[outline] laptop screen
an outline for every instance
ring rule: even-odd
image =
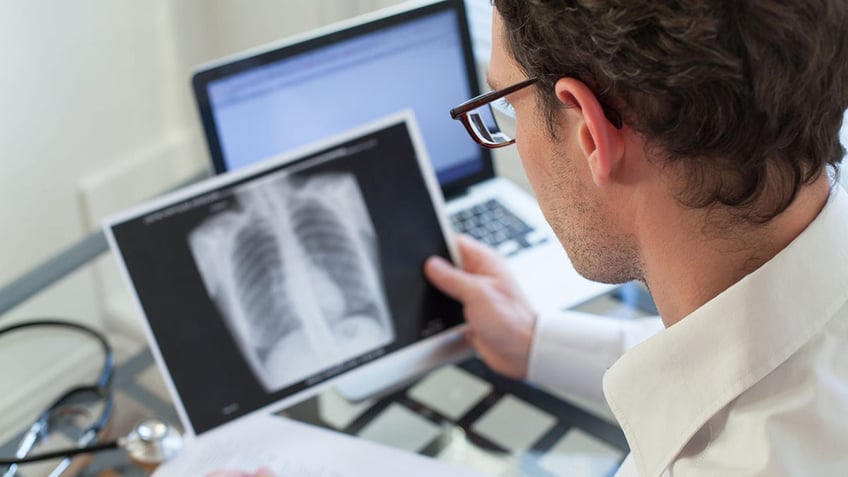
[[[329,30],[317,36],[208,67],[195,74],[194,85],[216,173],[233,170],[404,109],[413,109],[438,179],[445,194],[492,175],[491,157],[470,140],[461,125],[449,117],[448,109],[479,93],[463,0],[434,3],[389,15],[378,14],[351,26]]]

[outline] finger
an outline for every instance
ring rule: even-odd
[[[269,469],[266,467],[260,467],[256,472],[254,477],[276,477],[274,473]]]
[[[477,350],[478,346],[478,336],[474,329],[470,327],[466,327],[463,333],[463,336],[467,343]]]
[[[476,286],[476,280],[474,276],[457,268],[439,256],[432,256],[425,261],[424,271],[425,275],[433,285],[449,296],[461,302],[465,300]]]
[[[481,274],[494,275],[502,273],[505,266],[500,255],[491,247],[477,240],[470,236],[462,234],[457,234],[457,243],[462,259],[463,268],[467,271],[474,273]]]

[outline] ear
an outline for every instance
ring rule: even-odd
[[[596,186],[605,186],[612,180],[616,167],[623,158],[624,150],[624,138],[621,130],[617,129],[606,117],[601,103],[592,91],[585,83],[573,78],[562,78],[555,84],[555,93],[561,102],[572,109],[581,118],[577,125],[577,139],[590,168]]]

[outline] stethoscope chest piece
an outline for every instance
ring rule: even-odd
[[[170,459],[177,454],[182,447],[183,443],[182,435],[167,422],[157,417],[153,417],[141,421],[130,434],[123,438],[119,445],[124,448],[132,459],[143,464],[159,464]]]

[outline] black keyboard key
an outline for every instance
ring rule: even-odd
[[[534,229],[528,225],[496,200],[492,199],[484,203],[475,205],[457,212],[451,216],[452,226],[459,232],[466,233],[479,240],[491,246],[496,247],[508,241],[515,241],[518,245],[518,249],[526,248],[531,245],[525,237]]]

